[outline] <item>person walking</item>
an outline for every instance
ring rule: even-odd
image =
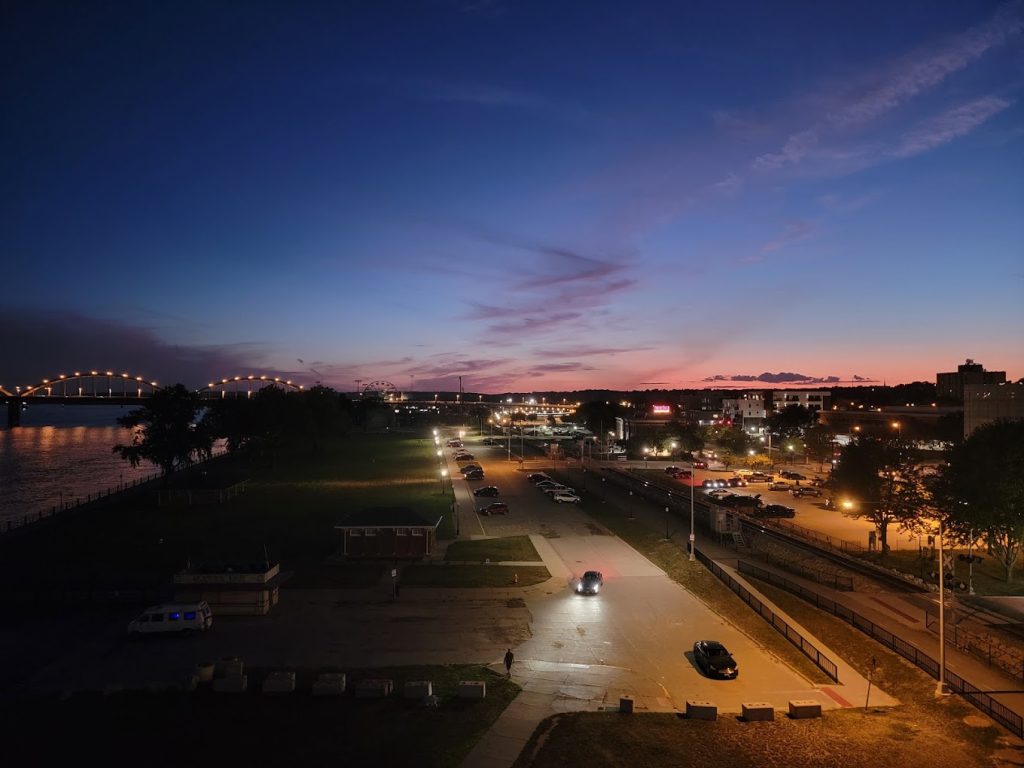
[[[507,677],[511,677],[511,669],[514,662],[514,655],[510,647],[504,656],[504,664],[506,668],[507,672]]]

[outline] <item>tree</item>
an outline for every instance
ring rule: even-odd
[[[889,526],[895,524],[901,529],[915,530],[927,512],[925,488],[920,471],[909,458],[909,453],[899,441],[883,441],[863,438],[844,446],[837,466],[833,469],[829,483],[847,516],[866,519],[878,528],[883,555],[888,551],[887,535]]]
[[[980,535],[1005,568],[1008,582],[1013,580],[1013,572],[1024,545],[1024,421],[1002,421],[986,425],[975,430],[968,439],[946,451],[947,464],[938,477],[934,490],[936,504],[948,530],[964,540]]]
[[[823,462],[827,459],[831,460],[833,454],[835,434],[829,427],[823,424],[815,424],[807,429],[804,433],[804,445],[808,457],[819,461],[819,471]]]
[[[780,411],[774,413],[768,417],[766,425],[769,432],[779,435],[784,438],[793,438],[801,436],[803,432],[817,421],[817,414],[805,407],[797,404],[790,404]]]
[[[734,427],[721,431],[716,441],[721,448],[729,451],[736,455],[743,456],[747,455],[751,444],[749,436],[740,428]]]
[[[582,404],[576,411],[576,419],[583,422],[589,431],[600,438],[602,444],[607,442],[607,432],[614,428],[616,417],[625,416],[625,409],[616,403],[603,400],[594,400]]]
[[[157,390],[144,406],[118,419],[120,425],[134,430],[131,445],[115,445],[112,450],[135,467],[145,460],[161,468],[166,481],[175,469],[190,462],[199,456],[209,456],[212,450],[213,436],[201,425],[197,425],[197,416],[203,405],[197,393],[189,391],[184,385],[178,384],[171,387]]]

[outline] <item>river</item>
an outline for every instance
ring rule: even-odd
[[[7,520],[22,521],[26,515],[33,519],[41,512],[48,514],[62,503],[74,504],[76,500],[157,473],[157,468],[146,463],[134,468],[112,451],[113,445],[131,442],[131,431],[117,425],[116,418],[130,412],[131,406],[78,406],[43,405],[30,407],[22,413],[22,426],[0,430],[0,526],[5,526]]]

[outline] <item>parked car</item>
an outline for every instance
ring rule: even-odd
[[[732,477],[727,479],[728,487],[746,487],[747,483],[745,479],[741,477]]]
[[[447,441],[447,446],[450,448],[462,448],[463,444],[461,440],[457,439],[451,439]]]
[[[818,497],[822,496],[822,489],[811,486],[794,486],[791,491],[792,495],[796,498],[807,496],[814,497]]]
[[[788,491],[791,487],[789,483],[781,481],[772,481],[768,486],[768,490],[779,491]]]
[[[478,514],[486,516],[501,514],[503,515],[508,513],[509,509],[507,504],[503,502],[494,502],[477,510]]]
[[[547,480],[551,480],[550,476],[544,473],[532,473],[527,476],[527,480],[531,483],[535,484]]]
[[[727,495],[717,497],[719,504],[751,512],[758,510],[762,505],[759,495],[755,496],[728,493]]]
[[[467,464],[467,465],[460,467],[459,471],[465,474],[469,472],[478,470],[482,471],[482,466],[475,464]]]
[[[726,679],[735,679],[738,675],[738,666],[729,651],[719,641],[696,641],[693,647],[693,655],[695,663],[708,677],[718,677]]]
[[[774,477],[773,475],[760,472],[753,472],[745,477],[748,483],[755,482],[774,482]]]
[[[725,487],[725,482],[722,480],[714,478],[708,478],[703,480],[701,486],[705,489],[710,489],[721,488]]]
[[[576,588],[576,592],[580,594],[597,594],[603,584],[603,574],[595,570],[585,571],[582,577],[577,583]]]
[[[557,491],[551,495],[552,500],[557,503],[580,503],[581,499],[574,493],[567,491]]]
[[[466,452],[462,452],[456,454],[454,458],[456,462],[467,461],[471,461],[475,459],[475,457],[473,454]]]
[[[720,488],[710,490],[706,494],[711,497],[716,499],[732,495],[728,489]]]
[[[776,517],[791,518],[795,517],[795,509],[779,504],[768,504],[758,509],[755,514],[762,517]]]
[[[669,475],[673,475],[677,472],[682,470],[682,468],[674,465],[669,466],[664,468],[664,472]]]
[[[700,460],[696,460],[692,462],[693,468],[698,469],[707,469],[708,465],[706,461]]]
[[[825,483],[825,479],[818,477],[813,477],[810,481],[811,485],[815,487],[824,487]]]
[[[464,473],[464,477],[467,481],[471,481],[480,480],[484,479],[484,471],[481,469],[475,469],[471,471]]]
[[[806,477],[796,472],[786,470],[780,471],[780,476],[785,479],[802,481],[807,479]]]
[[[498,487],[492,485],[490,486],[484,486],[473,490],[473,495],[480,497],[494,497],[500,495]]]
[[[212,627],[212,611],[206,600],[195,603],[181,603],[158,605],[147,608],[128,625],[128,631],[131,635],[204,631]]]
[[[574,488],[562,485],[550,487],[543,489],[544,493],[550,496],[554,494],[559,492],[566,493],[577,494]]]
[[[542,489],[559,486],[562,484],[550,479],[538,481],[535,485],[538,489]]]
[[[671,476],[676,479],[690,479],[692,476],[692,472],[687,469],[677,469],[675,472],[671,473]]]

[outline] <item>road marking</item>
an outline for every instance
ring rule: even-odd
[[[847,708],[851,708],[854,706],[837,693],[832,688],[826,687],[822,687],[819,689],[835,701],[842,707]]]

